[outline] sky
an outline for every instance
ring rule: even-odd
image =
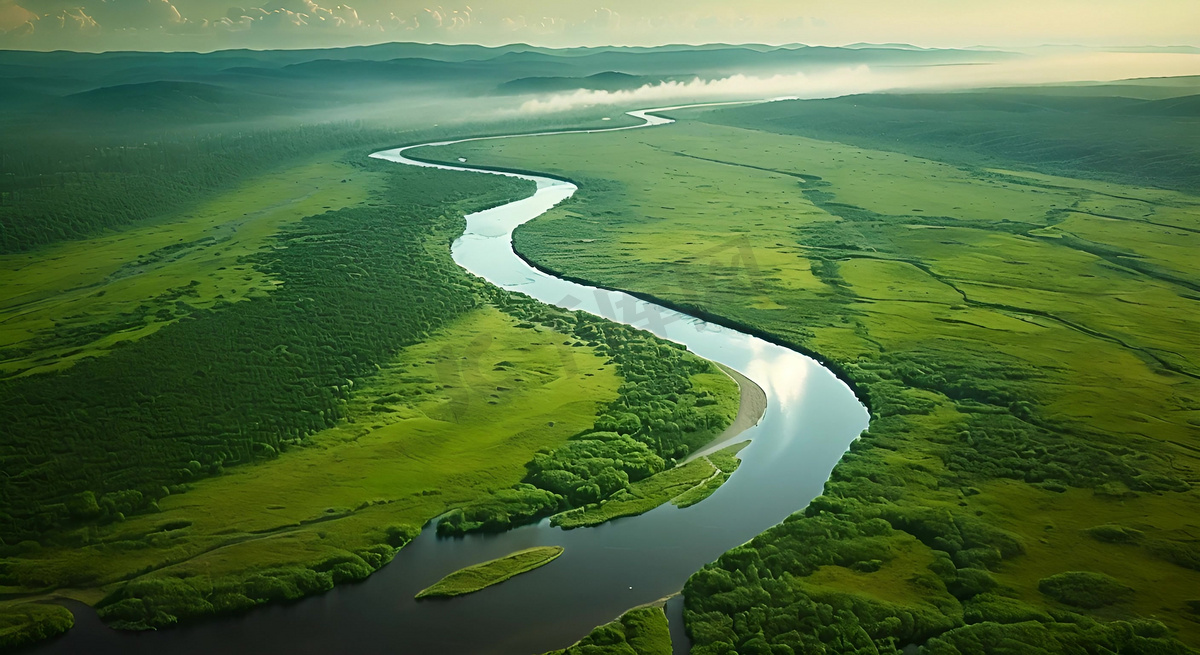
[[[0,0],[0,48],[42,50],[211,50],[246,47],[258,49],[328,47],[400,41],[497,45],[520,42],[553,47],[682,43],[743,43],[841,45],[862,42],[911,44],[929,47],[997,46],[1022,47],[1051,43],[1095,46],[1200,45],[1200,0],[890,0],[691,0],[682,3],[659,0],[477,0],[471,4],[430,4],[408,0],[348,0],[349,4],[334,4],[335,0]]]

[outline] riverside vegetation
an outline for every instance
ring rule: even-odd
[[[553,516],[552,523],[568,529],[598,525],[616,518],[641,514],[669,502],[681,507],[691,506],[705,499],[719,488],[737,468],[740,462],[735,454],[750,442],[743,442],[729,447],[635,482],[607,498],[604,502],[585,506]]]
[[[6,333],[8,377],[0,382],[0,457],[5,473],[0,488],[0,648],[19,646],[69,628],[69,611],[35,602],[63,595],[94,604],[104,620],[119,628],[144,629],[321,592],[339,583],[361,579],[387,562],[429,519],[461,506],[451,531],[492,530],[602,500],[663,471],[728,426],[737,408],[737,385],[713,365],[647,333],[503,292],[464,272],[450,259],[449,244],[463,230],[463,214],[528,194],[528,184],[508,179],[401,167],[366,159],[367,149],[316,156],[215,194],[196,208],[85,241],[59,243],[4,257],[4,275],[23,285],[4,310],[21,329]],[[99,254],[93,267],[63,260],[61,254],[93,249]]]
[[[578,643],[568,648],[548,653],[545,655],[671,655],[672,651],[668,622],[662,607],[643,607],[628,611],[617,620],[597,628]]]
[[[499,584],[515,576],[535,569],[548,564],[561,555],[565,549],[557,546],[530,548],[493,560],[461,569],[450,574],[433,585],[416,594],[417,599],[432,597],[451,597],[473,593],[494,585]]]
[[[486,165],[546,171],[580,183],[575,198],[516,231],[516,249],[545,269],[600,285],[629,290],[814,354],[851,383],[872,412],[872,424],[836,467],[823,495],[782,523],[696,573],[687,584],[685,619],[695,653],[896,653],[913,645],[931,654],[1075,652],[1186,653],[1200,645],[1200,406],[1199,295],[1194,258],[1200,226],[1200,180],[1183,169],[1163,173],[1154,152],[1192,163],[1200,155],[1190,82],[1167,80],[1151,91],[1179,111],[1098,98],[1123,92],[1099,87],[1025,90],[1023,102],[1006,104],[1001,93],[914,99],[890,97],[779,103],[707,113],[676,112],[693,119],[655,130],[455,145],[437,155]],[[1127,131],[1085,129],[1098,111],[1139,136],[1138,148],[1124,148]],[[857,122],[835,118],[856,103]],[[1006,138],[975,138],[982,125]]]

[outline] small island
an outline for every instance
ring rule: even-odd
[[[561,555],[565,549],[558,546],[548,546],[531,548],[515,552],[504,557],[461,569],[445,577],[438,582],[416,594],[415,598],[420,599],[428,597],[453,597],[473,593],[505,581],[515,576],[546,565]]]

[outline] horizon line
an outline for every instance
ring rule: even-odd
[[[777,43],[755,42],[710,42],[696,43],[676,42],[651,45],[635,45],[631,44],[611,45],[545,46],[524,42],[516,42],[494,45],[479,43],[458,43],[410,41],[380,41],[382,42],[333,46],[265,48],[245,47],[218,48],[210,50],[186,50],[129,49],[89,50],[18,48],[0,48],[0,53],[22,53],[100,55],[121,54],[184,54],[205,55],[232,52],[294,52],[337,51],[372,48],[387,46],[462,47],[498,50],[509,48],[555,51],[625,49],[651,50],[669,48],[696,48],[713,47],[742,48],[761,47],[779,49],[821,48],[836,49],[866,49],[871,48],[899,50],[908,48],[929,51],[961,51],[984,50],[1015,52],[1053,48],[1062,48],[1104,51],[1108,50],[1189,49],[1200,55],[1200,46],[1186,44],[1088,45],[1077,43],[1047,43],[1025,46],[1012,46],[981,44],[966,46],[924,46],[903,42],[856,42],[839,45],[816,45],[797,42]]]

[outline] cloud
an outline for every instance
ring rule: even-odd
[[[95,22],[104,29],[127,29],[142,30],[182,24],[184,20],[177,8],[167,0],[101,0],[87,6]]]
[[[397,9],[394,0],[353,0],[357,6],[321,4],[330,0],[259,0],[260,6],[233,6],[221,15],[195,15],[223,0],[188,0],[181,5],[196,13],[188,15],[176,7],[177,0],[0,0],[9,3],[21,2],[35,17],[31,20],[10,8],[0,15],[0,33],[32,32],[38,17],[53,18],[60,45],[69,33],[100,34],[91,44],[124,44],[132,33],[168,35],[189,34],[197,44],[204,34],[223,35],[219,41],[228,45],[239,43],[257,47],[275,47],[299,43],[305,34],[324,34],[304,43],[321,44],[376,42],[389,37],[399,40],[456,43],[538,42],[547,44],[578,45],[618,42],[618,35],[656,35],[694,23],[696,18],[636,13],[629,18],[608,6],[535,5],[528,3],[493,4],[479,12],[469,5],[435,5],[405,10]],[[151,39],[140,43],[170,43]],[[539,9],[547,13],[530,13]]]
[[[582,30],[599,31],[613,31],[621,29],[621,22],[620,15],[611,9],[602,7],[594,11],[592,15],[581,22],[579,26]]]
[[[26,35],[35,32],[35,24],[39,19],[38,15],[14,2],[0,2],[0,34]]]
[[[4,2],[0,0],[0,34],[22,36],[55,32],[63,34],[95,35],[105,31],[124,31],[155,30],[165,27],[184,25],[186,21],[170,0],[102,0],[82,6],[75,5],[43,7],[41,16],[14,2]]]
[[[303,0],[297,14],[306,17],[309,25],[320,27],[343,28],[358,28],[364,25],[356,10],[349,6],[341,5],[330,8],[321,7],[311,0]]]
[[[526,114],[540,114],[566,111],[604,105],[645,106],[658,103],[693,99],[720,100],[778,97],[782,96],[811,98],[845,94],[850,88],[857,92],[880,90],[886,82],[864,65],[815,74],[798,73],[756,77],[739,74],[715,80],[704,80],[697,78],[689,82],[672,81],[644,86],[635,90],[613,91],[581,90],[532,99],[522,104],[519,111]]]
[[[404,16],[392,12],[386,23],[387,28],[401,31],[429,35],[452,32],[461,32],[469,29],[477,23],[474,16],[474,11],[469,5],[459,9],[447,9],[441,6],[430,9],[426,8],[412,15]]]
[[[248,19],[247,27],[256,26],[261,29],[284,29],[308,26],[307,15],[287,9],[280,8],[269,11],[262,8],[253,8],[244,13],[243,18]]]
[[[202,36],[206,34],[241,32],[253,30],[346,29],[379,28],[378,23],[371,25],[362,19],[355,8],[347,5],[324,7],[311,0],[285,0],[282,5],[271,7],[232,7],[220,18],[195,20],[184,17],[171,0],[85,0],[79,5],[72,4],[80,0],[26,0],[44,5],[41,16],[9,0],[0,0],[0,35],[18,38],[11,43],[23,42],[36,32],[42,33],[55,32],[63,36],[76,34],[94,37],[107,34],[112,38],[131,33],[168,35],[182,34]],[[72,3],[54,8],[52,3]]]
[[[210,28],[228,31],[259,30],[293,30],[309,28],[334,29],[338,28],[353,29],[367,27],[367,23],[361,19],[356,9],[346,5],[339,5],[332,7],[323,7],[311,0],[295,0],[288,4],[275,7],[230,8],[224,17],[207,24]]]
[[[85,14],[83,8],[76,8],[60,11],[54,17],[57,22],[57,26],[60,30],[65,32],[90,33],[95,33],[100,30],[100,26],[92,16]]]
[[[685,3],[609,0],[588,2],[553,0],[493,0],[465,5],[469,0],[432,0],[447,5],[425,4],[412,0],[312,0],[312,7],[296,0],[0,0],[0,34],[26,34],[6,39],[5,45],[23,40],[26,47],[71,47],[74,32],[100,29],[101,38],[77,41],[90,47],[192,49],[207,46],[200,35],[186,42],[157,37],[185,31],[215,34],[208,43],[221,46],[288,47],[377,42],[390,39],[497,45],[520,41],[546,46],[633,45],[691,42],[806,43],[828,45],[855,42],[910,42],[928,46],[961,46],[979,43],[1015,46],[1048,42],[1123,45],[1182,43],[1200,45],[1194,26],[1200,16],[1200,3],[1193,0],[1152,0],[1138,4],[1122,0],[1014,0],[1000,13],[983,3],[922,0],[902,3],[867,0],[798,3],[785,0],[695,0]],[[236,15],[222,15],[231,3],[242,3]],[[351,1],[353,7],[328,4]]]

